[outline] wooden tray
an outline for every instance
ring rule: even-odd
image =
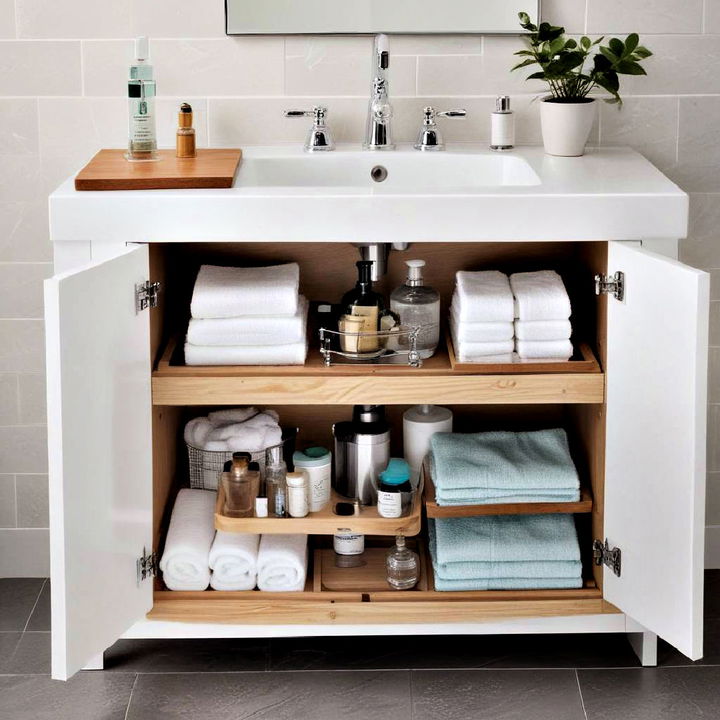
[[[82,191],[141,190],[158,189],[221,188],[231,188],[243,152],[238,149],[198,149],[196,158],[177,159],[174,150],[159,150],[159,161],[147,162],[129,162],[124,158],[125,150],[105,149],[99,151],[75,178],[75,190]]]
[[[426,516],[434,518],[469,517],[499,515],[548,514],[567,514],[588,513],[592,512],[593,502],[590,490],[583,486],[580,491],[580,499],[576,502],[556,502],[487,504],[442,506],[437,504],[435,487],[429,472],[424,467],[424,500]]]
[[[299,534],[332,535],[343,529],[360,534],[390,536],[401,535],[416,536],[421,531],[422,489],[416,493],[410,515],[400,518],[384,518],[379,515],[376,507],[361,507],[359,516],[341,516],[334,514],[333,509],[337,502],[348,502],[348,499],[338,495],[333,489],[330,503],[321,511],[309,514],[302,518],[258,518],[254,517],[242,518],[231,518],[222,514],[224,502],[224,492],[221,484],[218,490],[215,514],[215,529],[227,532],[274,534]]]
[[[446,338],[448,355],[453,370],[483,374],[550,374],[573,373],[601,373],[601,368],[589,344],[581,342],[576,346],[573,358],[566,362],[522,362],[495,364],[473,363],[461,362],[457,360],[451,336],[448,334]]]

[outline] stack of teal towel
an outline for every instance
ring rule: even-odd
[[[579,547],[573,515],[544,515],[488,516],[429,520],[429,536],[436,591],[582,588],[582,570]]]
[[[467,434],[437,433],[431,438],[430,469],[435,488],[437,505],[464,505],[532,502],[574,502],[580,499],[579,477],[571,457],[566,434],[562,428],[528,432],[512,432],[502,431]]]

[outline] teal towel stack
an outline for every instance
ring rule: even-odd
[[[572,460],[565,431],[560,428],[527,432],[499,431],[467,434],[437,433],[431,438],[430,469],[435,488],[437,505],[464,505],[532,502],[576,502],[580,496],[579,476]]]
[[[582,588],[582,568],[578,541],[573,515],[537,515],[489,516],[429,520],[429,543],[437,591]]]

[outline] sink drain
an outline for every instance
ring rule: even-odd
[[[387,178],[388,172],[386,168],[380,165],[376,165],[378,166],[374,166],[370,172],[371,178],[376,182],[383,182]]]

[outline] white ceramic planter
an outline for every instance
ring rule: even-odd
[[[597,102],[592,98],[588,102],[574,103],[565,103],[551,102],[546,99],[541,102],[541,120],[543,140],[546,153],[555,156],[575,157],[583,155],[588,138],[594,122],[597,109]]]

